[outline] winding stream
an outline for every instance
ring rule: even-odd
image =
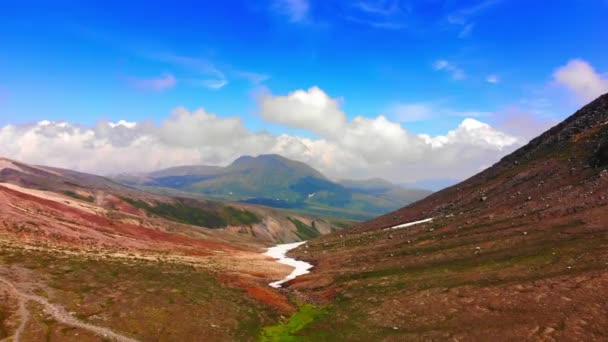
[[[280,244],[270,248],[263,254],[275,258],[279,263],[287,265],[294,267],[294,270],[287,276],[281,280],[269,283],[269,287],[278,288],[282,287],[282,284],[304,274],[310,273],[310,269],[314,266],[307,262],[294,259],[286,256],[287,252],[300,246],[306,243],[306,241],[298,242],[286,244]]]

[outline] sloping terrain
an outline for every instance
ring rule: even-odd
[[[303,163],[287,159],[278,155],[261,155],[257,157],[244,156],[239,158],[225,168],[209,166],[182,166],[141,175],[121,175],[116,177],[117,181],[151,191],[173,194],[177,192],[183,194],[194,193],[218,200],[237,201],[274,207],[292,209],[311,214],[360,220],[374,217],[425,197],[432,192],[426,190],[406,188],[381,180],[332,182],[318,171]]]
[[[120,184],[103,177],[62,169],[30,165],[6,159],[0,159],[0,184],[26,189],[35,190],[46,192],[46,196],[52,196],[61,202],[78,202],[78,207],[87,206],[104,215],[123,217],[127,215],[162,218],[167,220],[201,227],[227,230],[253,236],[261,241],[278,242],[290,242],[304,240],[328,233],[337,227],[324,220],[304,215],[253,205],[238,203],[222,203],[197,198],[179,197],[152,194]]]
[[[188,198],[175,198],[147,193],[115,183],[105,178],[60,169],[29,165],[0,158],[0,339],[11,338],[18,341],[61,340],[87,341],[114,340],[189,340],[193,335],[205,340],[255,340],[262,327],[277,322],[280,316],[293,312],[296,307],[285,295],[271,289],[267,284],[288,275],[291,267],[279,264],[262,254],[266,247],[278,242],[289,242],[312,238],[333,229],[326,221],[252,205],[220,203]]]
[[[310,242],[307,248],[299,248],[291,254],[316,265],[312,273],[295,279],[288,286],[325,312],[297,331],[298,335],[314,340],[480,340],[576,340],[608,340],[608,95],[604,95],[548,131],[478,175],[402,209],[361,224],[347,231],[334,233]],[[402,228],[391,227],[428,218],[432,221]]]

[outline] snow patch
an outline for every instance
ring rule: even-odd
[[[299,276],[309,273],[313,265],[307,262],[302,261],[287,257],[286,258],[286,253],[291,250],[296,248],[306,243],[306,241],[302,241],[304,242],[299,242],[287,244],[280,244],[270,248],[263,254],[275,258],[279,263],[287,265],[294,267],[294,270],[287,276],[281,280],[269,283],[269,286],[276,288],[280,288],[282,285],[284,283],[294,279]]]
[[[398,229],[403,228],[419,224],[429,222],[433,220],[433,218],[427,218],[429,219],[420,220],[398,225],[392,227],[386,228],[383,230],[387,230]]]

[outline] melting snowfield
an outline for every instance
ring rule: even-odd
[[[295,268],[290,274],[281,280],[270,283],[269,282],[269,286],[276,288],[280,288],[282,284],[304,274],[310,273],[309,269],[310,269],[314,266],[309,263],[291,258],[286,257],[286,253],[291,250],[296,248],[301,245],[306,243],[304,240],[303,242],[299,242],[287,244],[280,244],[270,248],[263,254],[277,259],[277,262],[291,266]]]
[[[433,218],[429,218],[423,220],[411,222],[394,226],[392,227],[386,228],[383,230],[387,230],[398,229],[403,228],[419,224],[429,222],[433,220]]]

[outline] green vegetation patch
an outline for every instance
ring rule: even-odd
[[[226,206],[228,207],[223,208],[222,212],[223,216],[230,225],[249,225],[259,223],[261,222],[261,218],[254,213],[244,209],[238,209],[230,206]]]
[[[72,191],[66,190],[67,191],[63,191],[63,194],[76,199],[88,202],[93,203],[95,199],[92,195],[86,196],[84,196]]]
[[[222,216],[217,213],[188,205],[182,202],[172,203],[168,203],[156,202],[153,206],[144,201],[128,198],[121,198],[126,202],[136,207],[144,210],[148,213],[186,224],[194,225],[212,228],[221,228],[226,226],[227,222]]]
[[[301,333],[301,331],[311,324],[323,318],[328,312],[327,308],[323,307],[319,307],[309,304],[305,304],[300,307],[298,312],[294,313],[291,317],[280,324],[263,328],[259,340],[264,342],[281,341],[300,341],[306,339]]]
[[[220,210],[210,210],[191,205],[179,200],[175,203],[171,203],[157,202],[153,204],[140,200],[129,198],[121,198],[121,199],[137,208],[145,210],[148,213],[182,223],[211,228],[222,228],[231,225],[249,225],[261,222],[261,219],[254,213],[244,209],[238,209],[227,205]]]
[[[393,276],[403,276],[407,275],[417,277],[420,281],[422,277],[432,277],[436,276],[444,281],[443,285],[448,286],[447,277],[451,275],[457,276],[466,272],[472,272],[488,274],[511,267],[519,265],[525,265],[529,267],[544,267],[556,262],[557,258],[552,253],[552,249],[548,248],[533,250],[517,255],[503,255],[499,252],[495,252],[488,255],[481,255],[478,257],[468,257],[438,262],[431,264],[427,264],[413,265],[406,268],[401,267],[376,270],[347,275],[341,276],[340,279],[342,281],[375,278]]]
[[[313,221],[311,226],[309,226],[305,224],[299,220],[295,218],[289,217],[291,218],[287,218],[297,227],[296,235],[303,240],[308,240],[317,237],[321,235],[319,231],[316,228],[314,221]]]

